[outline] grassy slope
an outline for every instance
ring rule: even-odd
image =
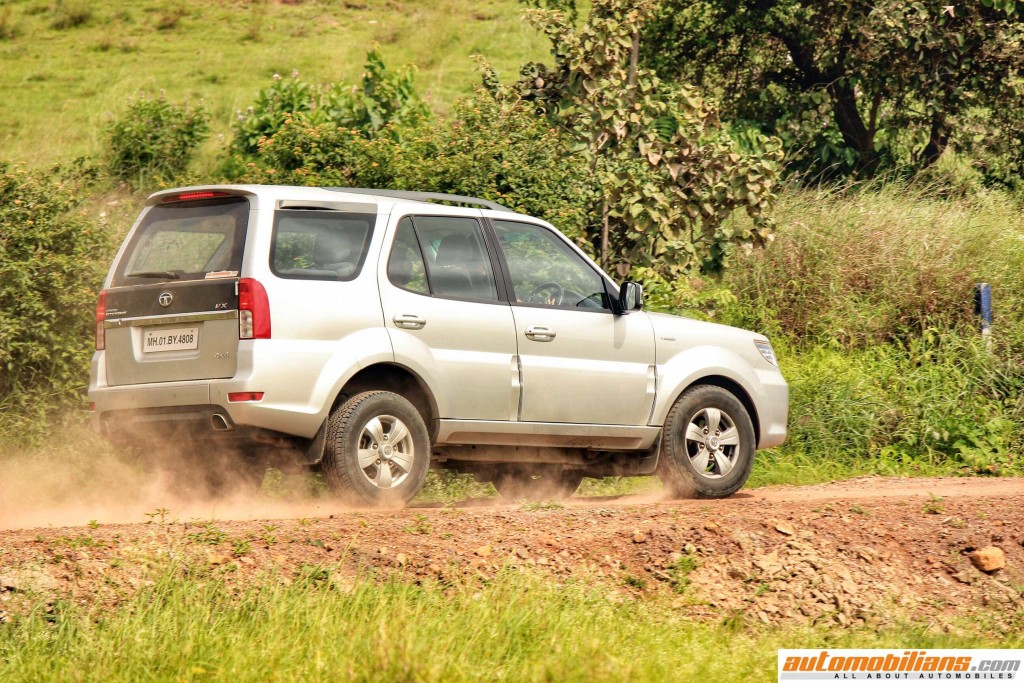
[[[514,0],[405,0],[368,0],[337,2],[203,2],[192,0],[126,2],[115,0],[65,0],[50,4],[42,0],[14,0],[0,5],[0,37],[6,25],[16,34],[0,42],[0,159],[18,160],[37,167],[98,151],[101,125],[138,91],[165,92],[172,100],[203,100],[212,114],[214,135],[208,144],[207,158],[223,145],[236,111],[249,105],[258,89],[266,86],[275,72],[286,76],[296,69],[307,82],[358,81],[368,46],[376,42],[390,66],[414,63],[419,70],[418,86],[437,110],[444,110],[456,96],[470,92],[479,79],[471,54],[482,54],[504,74],[513,75],[523,61],[545,57],[545,41],[521,19],[522,6]],[[76,8],[89,17],[79,26],[55,29],[54,22]]]

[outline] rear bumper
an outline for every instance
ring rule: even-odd
[[[206,405],[185,405],[173,407],[142,409],[124,409],[103,411],[94,413],[94,429],[103,436],[116,443],[134,443],[151,439],[212,437],[236,432],[237,428],[223,410],[216,406]]]
[[[91,389],[88,395],[96,407],[91,416],[91,424],[94,431],[114,441],[121,442],[144,438],[148,435],[166,438],[176,433],[191,438],[232,438],[264,441],[268,438],[311,438],[320,427],[305,414],[283,413],[273,406],[261,406],[259,402],[232,403],[227,400],[228,390],[207,382]],[[311,433],[302,433],[306,423],[311,423]]]
[[[236,428],[247,427],[309,439],[323,426],[330,408],[333,386],[315,373],[326,365],[324,357],[304,353],[293,345],[264,343],[258,346],[252,341],[239,342],[239,372],[230,378],[151,382],[113,386],[106,382],[106,354],[100,350],[93,354],[88,399],[96,405],[92,420],[93,428],[101,432],[103,421],[134,419],[139,415],[145,415],[147,420],[157,421],[153,416],[164,414],[172,416],[183,407],[212,407]],[[227,395],[234,392],[263,392],[263,399],[256,401],[229,401]],[[169,417],[168,423],[177,419]]]

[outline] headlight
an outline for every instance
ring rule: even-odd
[[[755,340],[754,343],[758,350],[766,361],[774,366],[778,367],[778,361],[770,341]]]

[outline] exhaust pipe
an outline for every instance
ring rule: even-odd
[[[233,428],[224,415],[215,413],[211,417],[211,422],[213,430],[222,432],[225,431],[232,431]]]

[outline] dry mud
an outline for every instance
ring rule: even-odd
[[[130,506],[43,509],[0,512],[0,526],[21,527],[0,531],[0,619],[41,600],[70,599],[85,605],[117,606],[173,566],[188,566],[191,575],[220,577],[236,586],[266,580],[289,582],[311,566],[320,567],[339,590],[347,590],[359,579],[471,584],[502,571],[530,571],[557,581],[585,581],[618,602],[660,596],[696,619],[742,619],[767,623],[883,626],[907,619],[941,627],[984,615],[989,628],[1008,631],[1021,628],[1024,601],[1024,479],[902,479],[864,478],[812,487],[770,487],[744,491],[726,500],[658,500],[654,495],[571,499],[563,504],[513,504],[480,498],[449,506],[423,506],[384,511],[350,510],[320,500],[285,504],[238,498],[148,509]],[[78,516],[78,526],[52,526]],[[91,525],[83,515],[97,514]],[[112,523],[120,514],[127,523]]]

